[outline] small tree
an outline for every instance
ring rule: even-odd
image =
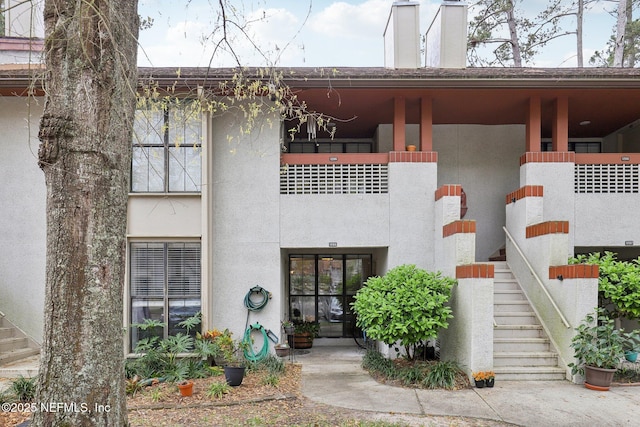
[[[381,341],[389,345],[398,342],[405,348],[407,359],[414,360],[416,348],[427,340],[436,338],[439,330],[448,327],[448,319],[452,318],[451,310],[446,304],[450,298],[452,286],[456,283],[455,279],[442,276],[440,272],[435,273],[420,269],[413,265],[402,265],[391,269],[384,277],[370,277],[364,287],[356,293],[352,307],[357,316],[357,325],[366,331],[368,338]]]

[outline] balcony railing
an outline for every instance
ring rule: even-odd
[[[640,191],[640,158],[638,154],[610,153],[605,154],[577,154],[574,174],[575,182],[575,193],[588,194],[614,194],[637,193]]]
[[[383,164],[288,164],[281,166],[280,185],[280,194],[290,195],[296,194],[388,194],[388,166]]]

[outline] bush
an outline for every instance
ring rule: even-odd
[[[11,391],[20,402],[31,402],[35,398],[36,388],[36,383],[35,378],[27,378],[21,375],[19,377],[12,381],[10,389]]]
[[[628,319],[640,319],[640,258],[632,261],[621,261],[617,259],[616,254],[606,251],[603,256],[597,252],[568,259],[570,264],[597,264],[599,268],[598,293],[600,307],[612,306],[613,310],[610,314],[611,318],[624,317]]]
[[[448,319],[452,318],[451,309],[446,305],[451,295],[451,289],[456,282],[455,279],[444,277],[439,273],[428,272],[413,265],[402,265],[391,269],[384,277],[370,277],[364,287],[356,293],[352,307],[357,316],[357,325],[366,331],[367,337],[391,345],[399,341],[404,348],[408,359],[413,360],[416,348],[428,340],[436,338],[439,330],[448,327]]]

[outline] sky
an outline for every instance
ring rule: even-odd
[[[245,31],[259,48],[260,53],[238,32],[229,27],[234,49],[242,65],[256,66],[273,65],[286,67],[300,66],[319,67],[342,66],[366,66],[375,67],[384,65],[383,34],[393,0],[231,0],[236,10],[229,10],[230,15],[235,12],[245,20],[252,21]],[[168,66],[207,66],[216,67],[236,65],[232,57],[218,49],[214,55],[214,43],[218,38],[210,36],[217,23],[218,0],[139,0],[139,14],[144,18],[150,17],[154,20],[151,28],[141,30],[139,40],[138,66]],[[586,13],[584,25],[584,50],[585,66],[594,51],[604,49],[615,24],[615,19],[605,11],[615,9],[615,4],[609,1],[601,1]],[[575,51],[575,36],[566,36],[549,44],[531,65],[537,67],[563,67],[576,66]],[[420,4],[421,33],[425,33],[440,4],[441,0],[417,0]],[[523,0],[521,4],[525,13],[532,15],[543,8],[548,0]],[[569,30],[575,28],[575,19],[566,19],[565,24]]]

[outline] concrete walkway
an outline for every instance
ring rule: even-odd
[[[296,355],[295,361],[302,364],[303,394],[310,399],[324,404],[358,410],[414,415],[456,416],[492,420],[522,426],[640,426],[640,387],[617,386],[606,392],[593,391],[566,381],[501,381],[498,377],[494,388],[468,389],[456,391],[434,390],[419,390],[383,385],[372,379],[360,366],[363,352],[354,345],[339,347],[315,346],[306,354]]]

